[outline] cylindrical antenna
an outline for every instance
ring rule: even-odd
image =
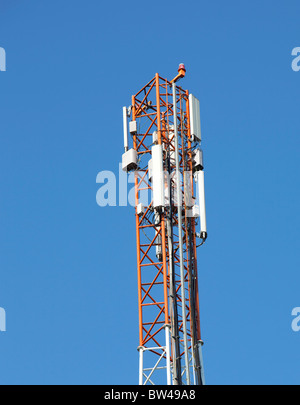
[[[126,153],[128,150],[128,121],[127,108],[125,105],[123,108],[123,121],[124,139],[124,147]]]
[[[206,216],[205,199],[204,178],[204,171],[200,169],[197,173],[197,179],[199,195],[200,218],[200,236],[202,239],[206,239],[207,235]]]

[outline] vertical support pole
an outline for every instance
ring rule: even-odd
[[[161,144],[162,142],[161,137],[162,139],[161,132],[161,123],[160,104],[160,97],[159,80],[159,76],[157,72],[155,77],[156,87],[156,95],[157,113],[157,126],[158,140],[158,144]]]
[[[138,349],[139,353],[139,385],[143,385],[143,358],[144,350],[142,346],[141,345]]]
[[[141,285],[142,281],[141,278],[141,274],[140,251],[140,243],[139,218],[136,212],[136,225],[137,247],[137,263],[138,295],[139,318],[139,345],[142,346],[143,344],[143,336],[142,321],[143,323],[142,314],[142,306]],[[139,199],[138,192],[138,178],[135,174],[135,203],[137,208]],[[135,98],[136,97],[132,96],[132,118],[133,122],[136,118],[135,113]],[[137,144],[136,135],[134,135],[133,140],[133,144],[135,151],[137,148]]]
[[[199,301],[198,286],[198,279],[195,285],[195,301],[197,317],[197,336],[195,336],[195,340],[197,338],[198,341],[201,340],[200,321]],[[187,100],[186,103],[186,107],[188,126],[188,147],[190,151],[191,149],[191,139],[190,141],[191,133],[190,110],[189,97],[189,93],[190,92],[186,91]],[[193,247],[194,265],[195,269],[194,270],[197,277],[197,258],[196,241],[195,220],[193,217],[191,220],[192,224],[193,234]],[[192,171],[192,163],[190,163],[190,171]],[[194,187],[192,183],[192,191],[194,195]],[[191,151],[190,153],[190,161],[192,160]]]
[[[166,347],[166,358],[167,376],[167,385],[171,385],[171,371],[170,352],[170,325],[165,325],[165,329]]]
[[[190,296],[191,328],[192,336],[194,380],[197,385],[202,385],[203,377],[201,373],[202,363],[199,349],[200,333],[199,299],[198,294],[197,262],[195,222],[194,218],[187,218],[188,223],[189,257],[189,274],[190,278],[189,282]],[[192,156],[190,134],[191,136],[190,127],[190,117],[189,94],[186,90],[186,111],[187,121],[188,139],[189,161],[189,169],[192,173]],[[194,191],[192,181],[192,194]]]
[[[163,273],[164,295],[165,321],[165,325],[169,324],[168,300],[167,272],[166,253],[166,239],[165,218],[165,214],[163,211],[161,214],[161,228],[162,244],[163,266]],[[160,106],[160,95],[159,80],[159,76],[157,72],[155,77],[156,85],[156,93],[157,115],[157,122],[158,144],[161,145],[162,143],[161,121]]]
[[[168,247],[168,255],[169,259],[168,263],[169,267],[169,301],[171,341],[171,351],[173,362],[172,361],[173,377],[173,385],[181,385],[181,365],[180,346],[178,326],[178,315],[176,291],[176,286],[174,270],[173,232],[173,198],[172,194],[171,171],[170,148],[170,144],[168,141],[168,146],[166,154],[166,175],[168,195],[169,206],[166,218],[167,229]],[[163,118],[162,125],[163,131],[166,131],[166,122]],[[169,127],[165,135],[169,142]],[[166,82],[166,91],[168,86]]]
[[[186,375],[187,385],[190,385],[190,374],[188,352],[187,334],[186,317],[186,308],[185,289],[184,270],[184,266],[183,262],[184,258],[183,253],[183,246],[182,223],[182,215],[180,181],[179,156],[178,138],[177,117],[176,87],[175,83],[173,81],[172,85],[173,95],[173,104],[174,126],[175,148],[176,172],[176,177],[178,213],[178,231],[179,241],[180,263],[181,294],[182,296],[182,309],[183,331],[184,348],[185,354]]]
[[[198,342],[198,347],[200,362],[200,367],[201,379],[202,385],[205,385],[204,367],[203,363],[203,359],[202,350],[203,342],[204,341],[200,340]]]
[[[182,385],[181,374],[181,365],[180,346],[178,324],[178,313],[176,291],[176,286],[174,270],[174,263],[173,240],[172,209],[173,204],[172,199],[171,169],[170,164],[170,152],[168,152],[168,188],[169,194],[168,196],[170,204],[169,212],[169,216],[167,220],[168,247],[169,249],[169,285],[170,310],[171,332],[171,342],[173,361],[173,385]]]

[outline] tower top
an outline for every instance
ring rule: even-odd
[[[184,77],[185,77],[186,69],[184,63],[180,63],[179,66],[178,70],[178,74],[171,82],[171,83],[176,82],[180,79]]]

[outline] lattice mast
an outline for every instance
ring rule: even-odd
[[[132,97],[131,105],[123,108],[124,144],[125,152],[122,158],[123,171],[134,172],[135,190],[135,209],[137,244],[138,305],[139,313],[139,384],[146,384],[203,385],[204,381],[200,324],[197,264],[197,247],[203,244],[207,236],[206,227],[203,162],[202,156],[199,100],[191,94],[177,85],[178,80],[185,76],[185,66],[180,64],[177,77],[170,81],[157,75]],[[133,147],[129,149],[129,140]]]

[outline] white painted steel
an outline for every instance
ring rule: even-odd
[[[167,377],[167,385],[171,385],[171,371],[170,352],[170,325],[165,325],[165,329],[166,347],[166,359]]]
[[[143,359],[144,351],[143,347],[140,347],[138,348],[139,352],[139,385],[143,385]]]
[[[200,218],[200,222],[201,232],[207,232],[206,220],[206,216],[205,197],[204,178],[204,171],[201,170],[197,172],[197,182],[199,194],[199,200]]]
[[[128,123],[127,108],[125,105],[123,108],[123,122],[124,140],[124,147],[126,153],[128,150]]]
[[[153,208],[159,209],[165,206],[164,195],[164,183],[163,162],[163,158],[162,145],[156,145],[152,147],[152,179],[153,201]]]

